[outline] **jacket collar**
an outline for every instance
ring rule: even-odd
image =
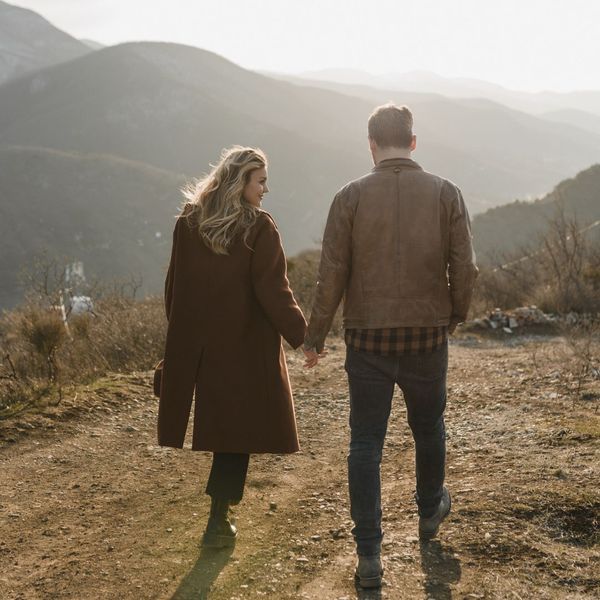
[[[393,158],[380,161],[377,165],[372,168],[373,172],[375,172],[392,168],[410,168],[419,170],[423,170],[419,164],[413,160],[408,158]]]

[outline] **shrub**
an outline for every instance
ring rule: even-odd
[[[57,377],[58,366],[56,360],[56,355],[68,336],[65,326],[59,313],[52,309],[46,310],[33,306],[27,306],[21,317],[19,323],[20,332],[25,342],[38,358],[32,362],[40,362],[44,365],[47,381],[55,381]]]
[[[0,322],[0,347],[4,359],[0,373],[0,413],[10,414],[12,406],[16,411],[37,402],[49,392],[48,385],[54,385],[60,397],[61,386],[71,383],[89,382],[109,372],[129,372],[133,370],[148,370],[158,361],[164,349],[166,325],[162,298],[150,297],[140,301],[118,296],[106,296],[97,302],[95,315],[85,314],[72,317],[65,326],[59,313],[47,306],[30,304],[4,314]]]

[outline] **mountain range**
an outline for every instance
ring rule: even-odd
[[[387,99],[409,103],[414,112],[419,145],[415,158],[425,167],[459,183],[473,214],[516,198],[539,197],[561,179],[575,174],[600,157],[600,135],[534,117],[486,100],[448,99],[440,96],[341,86],[331,90],[274,80],[244,69],[212,53],[195,48],[167,43],[130,43],[106,48],[0,85],[0,138],[5,145],[48,147],[71,152],[112,154],[192,176],[207,168],[222,147],[237,143],[261,146],[272,158],[272,174],[277,201],[275,212],[280,218],[291,251],[301,250],[319,236],[332,194],[347,180],[359,176],[370,168],[365,131],[366,118],[374,105]],[[305,216],[305,230],[297,230],[298,215]],[[286,219],[295,226],[286,230]],[[296,198],[303,198],[299,208]]]
[[[413,71],[405,73],[392,73],[377,75],[358,70],[340,69],[325,69],[321,70],[301,73],[298,77],[315,81],[332,82],[354,85],[363,85],[375,88],[438,94],[451,98],[480,98],[490,100],[520,111],[542,116],[549,112],[566,109],[572,109],[600,116],[600,90],[586,90],[570,92],[557,92],[551,91],[531,92],[509,89],[500,85],[472,78],[446,77],[427,71]]]
[[[0,306],[12,305],[21,298],[15,274],[41,248],[85,262],[87,273],[105,277],[133,272],[144,276],[144,292],[160,291],[169,248],[171,219],[181,199],[179,188],[186,181],[208,170],[223,148],[236,143],[263,147],[270,159],[270,192],[263,205],[277,220],[289,255],[318,244],[332,196],[345,182],[366,173],[372,166],[366,140],[366,119],[375,105],[390,100],[412,106],[419,145],[414,157],[425,168],[455,181],[462,188],[472,216],[516,199],[543,197],[558,181],[573,176],[600,159],[600,128],[586,127],[590,114],[581,108],[553,108],[553,114],[541,117],[483,98],[449,97],[428,91],[404,91],[394,88],[266,75],[246,70],[209,51],[177,44],[152,42],[129,43],[96,49],[61,32],[38,15],[0,2],[0,65],[5,55],[1,49],[15,46],[14,40],[21,40],[24,56],[34,56],[40,41],[58,39],[55,53],[45,50],[46,64],[25,61],[7,74],[0,88],[0,214],[6,251],[0,258]],[[59,53],[66,43],[75,55]]]
[[[337,89],[339,85],[360,87],[406,93],[405,92],[441,95],[447,98],[460,99],[485,99],[518,111],[527,113],[549,121],[553,121],[573,126],[583,131],[600,133],[600,90],[586,90],[560,93],[552,91],[530,92],[509,89],[497,84],[471,78],[458,78],[444,77],[428,71],[416,71],[405,73],[374,75],[365,71],[346,69],[325,69],[317,71],[306,72],[295,77],[287,75],[270,74],[288,81],[311,81],[315,84]]]
[[[39,69],[78,57],[90,52],[91,48],[82,42],[55,27],[40,15],[33,11],[8,4],[0,0],[0,84],[8,80]]]

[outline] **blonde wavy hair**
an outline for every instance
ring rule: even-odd
[[[217,165],[211,165],[212,171],[204,177],[186,186],[182,191],[187,202],[192,206],[185,216],[196,225],[200,237],[213,252],[226,255],[234,239],[241,233],[246,244],[248,235],[259,214],[259,210],[244,200],[242,194],[252,172],[258,169],[267,167],[267,159],[264,153],[258,148],[236,146],[223,150]]]

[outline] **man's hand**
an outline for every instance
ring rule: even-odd
[[[451,336],[455,331],[457,327],[458,324],[463,322],[455,319],[451,319],[448,327],[448,331]]]
[[[318,354],[314,348],[309,349],[303,348],[303,351],[306,359],[304,365],[305,368],[312,368],[318,364],[319,358],[323,358],[327,355],[327,351],[324,351]]]

